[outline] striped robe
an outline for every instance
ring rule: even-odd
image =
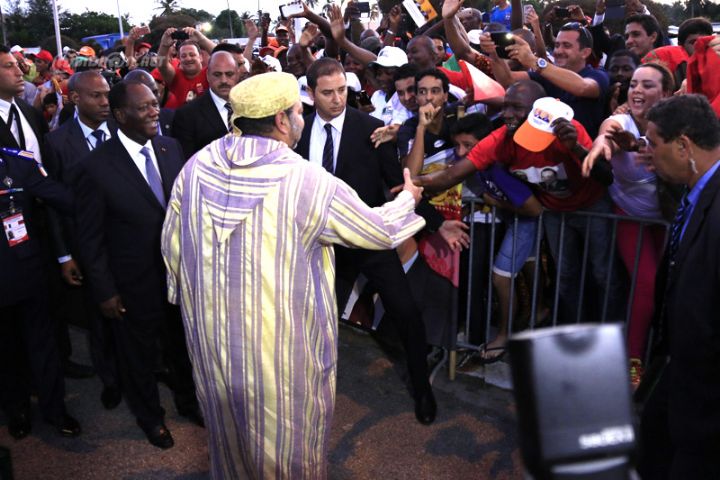
[[[209,436],[211,474],[216,479],[253,478],[325,478],[327,438],[334,406],[337,347],[337,311],[334,288],[334,244],[371,249],[391,249],[423,227],[425,221],[413,213],[414,201],[407,191],[382,207],[370,209],[347,184],[297,155],[284,144],[264,137],[228,135],[208,145],[187,163],[175,182],[163,230],[162,249],[168,271],[169,300],[181,306],[198,397],[204,413]]]

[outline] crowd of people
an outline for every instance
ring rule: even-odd
[[[476,314],[468,316],[470,340],[480,346],[474,361],[484,365],[501,360],[518,311],[518,285],[537,285],[531,315],[540,321],[551,314],[560,321],[626,321],[631,387],[649,384],[641,428],[644,443],[639,465],[642,478],[719,478],[720,325],[715,314],[719,284],[720,90],[714,75],[720,72],[720,40],[708,19],[691,17],[679,26],[676,45],[640,0],[626,0],[621,32],[607,27],[605,0],[588,13],[576,5],[550,5],[540,13],[516,0],[498,0],[490,13],[463,7],[463,0],[444,0],[437,19],[418,28],[398,3],[386,12],[377,28],[369,28],[354,2],[317,13],[308,7],[272,28],[269,14],[245,22],[245,44],[217,43],[193,27],[168,28],[154,45],[148,27],[133,27],[121,46],[99,55],[90,45],[55,56],[46,50],[27,55],[20,46],[0,48],[0,210],[5,238],[0,241],[0,399],[10,435],[19,440],[32,432],[30,392],[37,394],[40,414],[65,437],[81,435],[81,424],[64,406],[64,377],[99,376],[101,404],[112,410],[124,399],[150,444],[166,450],[175,444],[159,399],[158,380],[170,386],[178,413],[208,430],[213,478],[325,477],[328,433],[334,407],[338,318],[382,316],[403,345],[416,420],[433,424],[438,410],[428,375],[428,345],[455,345],[457,311],[450,305],[471,277],[474,289],[459,302]],[[92,367],[74,363],[66,322],[77,314],[88,327]],[[497,296],[496,335],[485,329],[485,312],[490,312],[487,281]],[[644,376],[647,359],[662,364],[661,373]],[[543,286],[557,293],[554,306],[541,291]],[[480,210],[463,208],[468,198],[481,203]],[[471,263],[464,256],[472,240],[475,254]]]

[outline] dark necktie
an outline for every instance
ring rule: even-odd
[[[332,134],[332,125],[326,123],[324,127],[326,134],[326,139],[323,151],[322,165],[329,173],[334,173],[334,148]]]
[[[97,148],[104,142],[105,138],[105,132],[99,129],[94,131],[90,134],[96,139],[95,142],[94,148]]]
[[[232,132],[233,130],[233,126],[231,120],[233,112],[231,105],[228,101],[226,104],[225,102],[225,108],[227,111],[227,124],[228,132]]]
[[[166,203],[162,185],[162,181],[158,172],[153,162],[147,147],[143,147],[141,150],[141,154],[145,157],[145,164],[147,177],[147,181],[153,193],[162,206],[165,207]]]
[[[22,123],[20,120],[19,113],[15,104],[11,104],[8,123],[11,129],[14,122],[17,130],[17,135],[16,139],[21,150],[26,150],[26,145],[24,133],[22,127]]]
[[[687,219],[687,217],[690,211],[690,203],[688,199],[687,192],[682,198],[673,223],[671,227],[669,246],[669,260],[674,260],[676,254],[680,243],[682,231]]]

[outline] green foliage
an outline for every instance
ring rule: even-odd
[[[119,28],[117,16],[86,10],[83,14],[74,14],[64,13],[61,17],[61,30],[62,34],[79,40],[84,37],[112,33],[119,33]],[[131,26],[128,21],[128,15],[122,16],[123,24],[123,29],[126,34]]]
[[[229,10],[225,9],[214,20],[212,26],[212,30],[209,35],[213,38],[219,39],[231,37],[230,26],[228,25],[232,24],[232,36],[237,37],[241,37],[244,30],[244,25],[238,13],[234,10]]]
[[[198,23],[211,22],[214,20],[214,15],[210,13],[205,10],[192,8],[180,8],[176,13],[189,16],[194,18]]]

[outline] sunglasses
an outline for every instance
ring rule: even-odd
[[[560,31],[576,31],[583,36],[586,42],[592,44],[592,35],[584,25],[576,21],[572,21],[574,22],[569,22],[564,24],[560,29]]]

